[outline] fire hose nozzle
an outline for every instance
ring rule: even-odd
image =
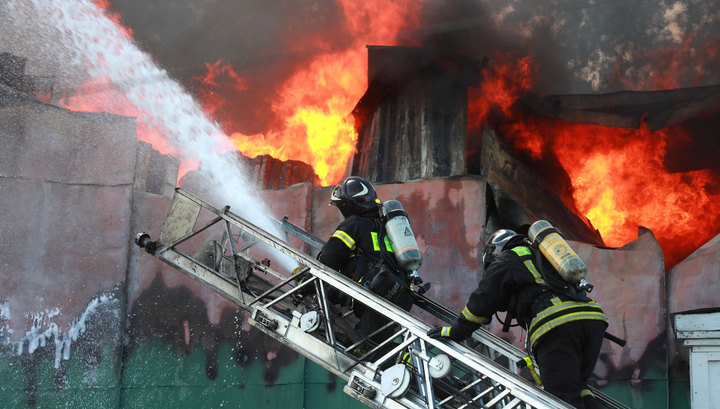
[[[134,242],[141,248],[145,248],[148,253],[154,254],[157,249],[157,243],[152,241],[149,235],[145,232],[141,232],[136,235]]]

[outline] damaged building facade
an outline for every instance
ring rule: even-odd
[[[28,88],[31,79],[23,77],[21,59],[13,65],[2,72],[0,87],[0,200],[3,204],[0,292],[0,373],[3,407],[49,407],[73,404],[78,407],[215,407],[244,405],[262,407],[363,407],[342,392],[342,383],[315,364],[248,325],[247,314],[228,301],[133,246],[134,233],[146,231],[156,235],[167,212],[178,175],[179,161],[137,141],[134,117],[73,112],[51,104],[52,99]],[[625,348],[605,341],[595,374],[598,389],[631,407],[685,408],[690,404],[691,358],[683,342],[692,337],[694,349],[713,345],[691,336],[693,317],[718,313],[719,235],[667,271],[663,251],[651,230],[640,227],[637,239],[620,248],[607,248],[597,230],[568,202],[566,178],[556,164],[537,164],[520,157],[491,123],[474,129],[468,126],[468,88],[479,87],[486,63],[452,55],[439,55],[420,49],[370,46],[369,51],[369,87],[353,112],[358,128],[357,152],[345,172],[366,177],[375,183],[381,199],[400,199],[409,215],[424,259],[420,274],[432,286],[427,296],[459,312],[483,273],[480,267],[481,243],[496,228],[518,226],[537,219],[548,219],[561,229],[590,270],[594,298],[602,304],[610,320],[609,331],[628,341]],[[601,124],[639,124],[652,108],[651,125],[661,127],[691,119],[717,108],[717,88],[580,98],[576,96],[527,97],[520,102],[522,109],[557,120]],[[247,160],[271,215],[288,220],[322,238],[328,238],[341,219],[336,209],[327,206],[331,187],[314,187],[315,176],[304,163],[282,163],[268,156]],[[182,188],[201,196],[206,193],[205,182],[191,171],[181,180]],[[490,329],[521,347],[522,331],[503,333],[495,323]],[[713,328],[705,328],[708,340],[713,339]]]

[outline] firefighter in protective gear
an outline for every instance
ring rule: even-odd
[[[400,268],[393,253],[391,243],[385,232],[379,211],[380,201],[372,184],[364,178],[353,176],[345,179],[338,184],[331,194],[330,204],[337,207],[346,219],[341,223],[321,250],[318,256],[320,262],[350,278],[408,311],[412,308],[412,297],[407,272]],[[355,315],[359,317],[359,330],[364,334],[370,334],[387,323],[387,318],[371,309],[355,302],[353,306]]]
[[[513,316],[527,332],[531,351],[538,364],[544,389],[577,408],[595,408],[600,407],[587,385],[598,358],[607,324],[607,320],[599,304],[583,294],[563,293],[551,288],[536,267],[538,262],[545,271],[553,268],[544,257],[535,257],[537,253],[526,236],[505,229],[497,231],[490,236],[483,252],[485,275],[471,295],[466,305],[451,327],[436,327],[427,332],[430,337],[461,341],[468,337],[481,325],[490,323],[492,316],[499,311],[507,311],[505,331]]]

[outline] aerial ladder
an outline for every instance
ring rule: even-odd
[[[286,236],[283,240],[231,212],[229,206],[219,209],[181,188],[177,188],[157,240],[153,241],[149,234],[142,232],[135,237],[135,243],[146,251],[249,312],[251,325],[318,364],[345,381],[344,392],[371,408],[433,409],[438,408],[572,408],[568,404],[549,394],[521,375],[522,366],[533,362],[521,350],[484,329],[476,330],[472,337],[473,350],[465,344],[429,338],[426,334],[431,327],[425,320],[407,312],[319,262],[313,257],[290,244],[290,235],[318,251],[325,242],[284,219],[273,221]],[[354,328],[357,320],[352,311],[356,302],[381,313],[391,321],[373,334],[361,334]],[[456,313],[415,292],[415,305],[428,314],[448,323],[455,319]],[[272,267],[268,254],[290,261],[299,266],[290,272],[279,271]],[[611,409],[627,407],[594,389],[596,396],[603,405]],[[337,299],[353,301],[338,303]]]

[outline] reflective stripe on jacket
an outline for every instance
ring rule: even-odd
[[[341,223],[321,250],[317,260],[328,266],[357,281],[362,280],[364,272],[383,258],[382,250],[394,257],[389,239],[385,234],[382,243],[378,233],[378,223],[376,217],[357,215],[351,215]]]
[[[532,319],[528,331],[531,348],[547,333],[554,328],[573,321],[582,320],[600,320],[607,323],[607,319],[599,304],[594,301],[587,302],[569,301],[562,301],[560,297],[555,296],[550,299],[552,305],[538,312]]]

